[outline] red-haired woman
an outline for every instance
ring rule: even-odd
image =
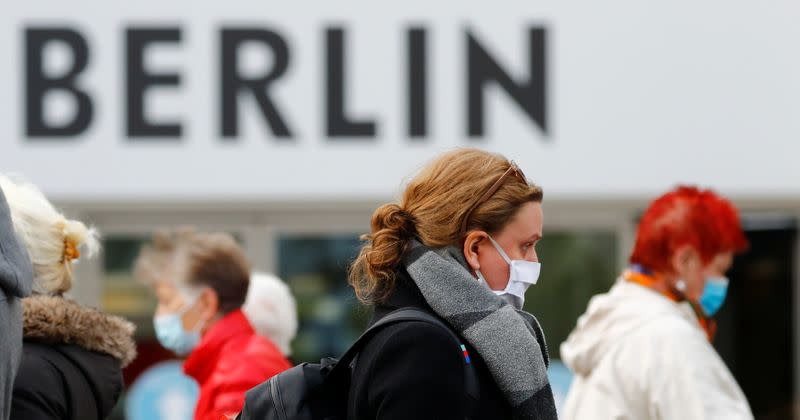
[[[712,318],[724,302],[728,283],[725,273],[730,268],[734,254],[745,250],[747,246],[736,209],[730,202],[710,191],[687,187],[680,187],[655,200],[645,212],[639,224],[635,246],[630,259],[631,265],[608,293],[594,297],[569,338],[561,347],[561,357],[576,375],[565,404],[564,419],[753,419],[752,414],[741,389],[710,343],[715,325]]]

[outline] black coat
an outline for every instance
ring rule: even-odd
[[[12,408],[12,419],[28,420],[61,419],[105,419],[110,413],[122,392],[123,384],[120,361],[107,354],[94,352],[72,345],[55,345],[33,341],[25,341],[23,348],[23,361],[15,384]]]
[[[122,365],[130,362],[136,354],[132,336],[133,326],[125,321],[76,304],[61,298],[36,296],[24,300],[24,331],[23,358],[14,386],[11,419],[28,420],[63,419],[85,420],[104,419],[110,414],[123,390]]]
[[[352,376],[348,406],[348,418],[357,420],[376,419],[420,419],[463,420],[468,414],[475,419],[502,419],[511,417],[511,409],[490,373],[483,359],[466,341],[462,340],[468,351],[480,384],[480,398],[474,412],[466,413],[463,361],[458,351],[453,351],[453,342],[449,335],[439,327],[423,322],[404,322],[386,327],[368,342],[360,353]],[[395,309],[405,307],[415,307],[434,314],[413,282],[405,271],[400,271],[394,292],[386,302],[376,307],[372,324]]]

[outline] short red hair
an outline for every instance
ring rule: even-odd
[[[739,218],[738,211],[731,202],[710,190],[702,190],[695,187],[681,186],[654,200],[643,215],[638,226],[635,246],[629,261],[652,271],[671,272],[670,258],[677,249],[686,245],[693,247],[699,254],[704,264],[710,262],[715,255],[724,252],[743,252],[748,246]]]

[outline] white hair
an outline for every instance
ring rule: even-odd
[[[99,247],[97,232],[78,221],[66,219],[46,198],[35,185],[10,178],[0,173],[0,186],[8,203],[15,232],[26,246],[34,271],[33,293],[58,295],[69,290],[72,286],[72,260],[68,254],[68,243],[77,250],[84,245],[88,256],[94,255]]]
[[[296,335],[298,326],[296,303],[287,285],[275,275],[258,272],[253,272],[251,276],[248,294],[242,309],[245,314],[258,334],[274,342],[281,351],[288,357],[291,353],[290,343]]]

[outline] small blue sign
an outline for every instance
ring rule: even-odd
[[[198,387],[195,381],[183,373],[181,361],[168,361],[156,364],[144,371],[131,386],[126,398],[125,415],[127,420],[192,420],[199,393]]]

